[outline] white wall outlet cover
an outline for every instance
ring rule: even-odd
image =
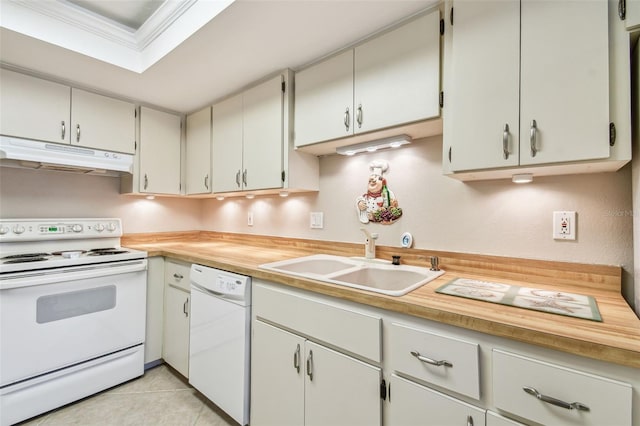
[[[323,229],[323,212],[311,212],[310,215],[310,228],[315,229]]]
[[[557,240],[575,240],[577,228],[576,215],[576,211],[553,211],[553,238]]]
[[[253,212],[249,211],[247,215],[247,225],[249,226],[253,226]]]

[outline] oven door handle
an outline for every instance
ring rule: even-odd
[[[42,285],[102,277],[145,271],[147,268],[147,259],[138,259],[140,260],[123,261],[111,263],[86,265],[59,269],[32,271],[6,274],[0,277],[0,290]]]

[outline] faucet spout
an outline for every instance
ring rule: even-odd
[[[359,229],[366,235],[365,246],[365,258],[370,259],[375,259],[375,241],[378,237],[378,233],[371,233],[363,227]]]

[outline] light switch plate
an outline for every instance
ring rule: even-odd
[[[553,238],[557,240],[575,240],[577,228],[576,215],[576,211],[553,211]]]
[[[311,212],[310,215],[310,228],[315,229],[323,229],[323,212]]]

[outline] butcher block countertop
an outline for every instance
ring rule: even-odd
[[[439,256],[440,266],[446,273],[433,281],[403,296],[395,297],[258,269],[261,264],[320,253],[348,256],[363,256],[364,244],[357,244],[201,231],[183,232],[124,235],[122,239],[122,246],[147,251],[149,256],[162,256],[191,263],[196,263],[351,301],[552,349],[626,366],[640,368],[640,321],[621,295],[621,267],[615,266],[571,263],[377,246],[376,257],[390,260],[392,255],[402,255],[400,262],[420,266],[429,266],[429,256]],[[603,321],[599,322],[436,293],[435,289],[458,277],[500,282],[506,284],[589,295],[595,297]]]

